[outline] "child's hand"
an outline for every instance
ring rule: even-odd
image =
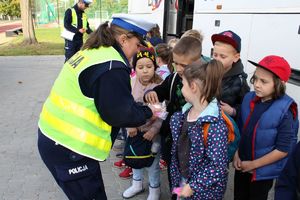
[[[190,186],[189,184],[185,184],[182,188],[180,195],[182,197],[189,197],[193,195],[193,191]]]
[[[242,170],[241,165],[241,161],[238,154],[238,151],[236,151],[233,159],[233,167],[237,170]]]
[[[128,128],[126,129],[129,137],[133,137],[137,135],[137,128]]]
[[[255,169],[256,169],[256,167],[254,163],[254,161],[242,161],[241,164],[242,172],[250,172]]]
[[[236,114],[235,108],[232,107],[228,104],[222,101],[220,101],[221,106],[222,110],[231,116],[235,116]]]
[[[150,91],[152,92],[148,92],[145,96],[146,103],[147,102],[151,104],[155,104],[159,103],[158,97],[156,92],[154,91]]]
[[[152,140],[155,135],[154,133],[149,130],[149,131],[146,132],[143,136],[143,138],[149,141],[153,141]]]

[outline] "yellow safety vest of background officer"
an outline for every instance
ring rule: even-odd
[[[76,4],[71,8],[70,8],[65,11],[64,22],[64,28],[69,31],[75,34],[72,40],[65,39],[65,61],[72,57],[75,53],[79,51],[83,44],[83,34],[85,33],[90,34],[92,31],[89,26],[88,19],[86,13],[83,11],[94,1],[92,0],[79,0],[77,4]]]
[[[65,63],[53,86],[49,96],[43,106],[38,125],[38,149],[43,161],[55,179],[57,183],[68,197],[73,200],[107,200],[99,162],[105,160],[118,133],[120,127],[136,127],[145,123],[147,119],[152,118],[153,113],[151,108],[136,103],[131,94],[130,75],[131,69],[128,62],[137,53],[146,34],[155,24],[124,14],[114,15],[111,23],[105,22],[91,35],[83,46],[76,54]]]

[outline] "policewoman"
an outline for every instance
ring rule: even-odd
[[[93,31],[90,29],[87,16],[84,10],[89,7],[89,5],[94,1],[92,0],[79,0],[77,4],[76,4],[71,8],[70,8],[65,11],[64,22],[64,28],[69,31],[75,34],[72,39],[65,39],[65,61],[66,61],[70,58],[78,51],[79,51],[83,44],[83,34],[85,33],[89,34]]]
[[[65,63],[43,107],[38,124],[38,149],[43,161],[57,182],[69,199],[76,200],[107,199],[98,160],[103,161],[108,157],[112,144],[116,137],[120,127],[137,127],[145,123],[147,119],[152,119],[152,110],[148,107],[135,103],[131,93],[129,61],[138,51],[147,33],[155,24],[135,18],[126,14],[113,15],[111,23],[106,22],[93,32],[80,51]]]

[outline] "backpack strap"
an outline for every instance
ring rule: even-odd
[[[171,102],[172,94],[173,87],[175,79],[176,79],[177,73],[178,72],[175,72],[173,78],[172,76],[171,86],[170,84],[169,98],[169,102]]]
[[[210,123],[204,123],[203,128],[203,134],[204,142],[204,146],[207,147],[207,142],[208,132],[210,125]]]
[[[222,109],[221,113],[222,117],[224,120],[228,129],[228,143],[233,142],[235,138],[234,127],[234,126],[232,122],[233,119],[230,119],[230,118]],[[210,123],[204,123],[203,128],[203,134],[204,142],[204,146],[207,147],[207,142],[208,134],[210,126]]]
[[[222,110],[221,112],[222,116],[222,117],[225,121],[226,125],[228,129],[228,143],[233,142],[235,139],[235,133],[234,133],[235,131],[233,123],[235,121],[230,117]]]

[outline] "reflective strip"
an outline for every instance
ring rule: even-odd
[[[76,12],[74,8],[71,9],[72,13],[72,23],[71,24],[77,28],[77,16]]]
[[[52,91],[49,97],[52,103],[61,109],[68,112],[85,120],[91,123],[97,127],[99,127],[105,131],[107,132],[111,132],[111,126],[106,123],[100,118],[99,114],[92,111],[80,105],[69,100],[58,95],[53,91]]]
[[[48,112],[46,107],[44,106],[41,116],[50,125],[58,131],[74,139],[87,144],[103,151],[108,152],[110,151],[112,143],[99,137],[98,137],[87,131],[74,126],[73,125],[62,120],[56,117],[49,112]]]
[[[152,154],[148,155],[142,156],[125,156],[125,158],[138,159],[148,158],[151,157],[156,157]]]

